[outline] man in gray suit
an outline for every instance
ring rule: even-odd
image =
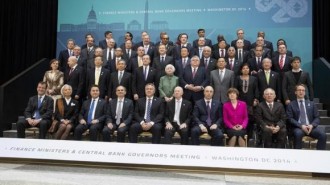
[[[227,92],[228,89],[234,86],[234,72],[230,70],[225,68],[226,64],[225,58],[219,58],[217,62],[217,65],[218,69],[211,71],[210,80],[210,84],[214,89],[214,94],[213,99],[220,101],[223,103],[226,103],[224,102],[228,101]]]

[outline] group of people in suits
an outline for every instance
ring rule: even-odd
[[[124,142],[126,133],[129,133],[129,141],[135,143],[140,132],[147,131],[153,132],[152,143],[160,143],[162,133],[166,144],[171,142],[175,131],[181,135],[181,144],[188,144],[191,136],[191,144],[199,145],[199,135],[206,132],[212,136],[211,145],[223,145],[223,132],[229,134],[229,145],[238,145],[243,146],[243,135],[250,134],[253,123],[257,122],[261,130],[266,130],[262,135],[264,147],[283,147],[283,136],[286,136],[286,115],[285,111],[297,98],[296,86],[302,84],[307,88],[309,103],[314,99],[312,84],[308,73],[300,69],[301,57],[291,57],[282,38],[278,40],[278,51],[274,51],[271,42],[265,40],[265,33],[259,31],[257,41],[252,44],[244,38],[244,29],[237,29],[237,39],[232,42],[232,46],[228,46],[222,35],[214,46],[211,40],[205,38],[205,29],[198,29],[199,38],[192,43],[188,43],[188,35],[184,33],[180,34],[176,43],[171,42],[166,32],[161,32],[160,37],[161,41],[155,44],[151,42],[147,32],[142,32],[142,41],[135,44],[132,43],[133,34],[125,33],[125,43],[120,47],[116,47],[116,43],[112,37],[112,33],[106,32],[105,37],[98,48],[94,43],[94,37],[90,34],[86,34],[86,44],[81,47],[75,45],[73,40],[69,39],[67,43],[67,49],[61,52],[59,58],[51,61],[51,70],[45,73],[44,81],[46,85],[45,93],[38,89],[38,94],[52,96],[54,117],[60,123],[56,139],[66,139],[70,131],[74,130],[74,138],[79,140],[88,128],[91,140],[96,141],[98,133],[102,133],[104,141],[111,141],[110,135],[116,130],[118,142]],[[264,108],[257,107],[265,106],[265,102],[274,102],[271,111],[279,109],[280,115],[276,120],[271,112],[263,114]],[[26,127],[40,125],[39,123],[29,121],[22,124]],[[35,119],[35,112],[30,112],[26,118]],[[19,137],[24,137],[22,131],[24,127],[20,127]],[[269,139],[273,134],[278,135],[278,139]],[[177,112],[178,107],[182,111],[182,115]],[[265,115],[267,121],[260,121]],[[241,115],[237,117],[231,115]]]

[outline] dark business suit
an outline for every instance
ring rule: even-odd
[[[199,91],[200,92],[195,92],[191,90],[185,88],[186,85],[192,84],[195,86],[200,86],[205,87],[210,84],[206,74],[205,69],[203,66],[198,67],[198,68],[194,77],[193,76],[193,71],[191,66],[185,68],[182,75],[180,79],[180,85],[184,90],[183,98],[192,102],[193,104],[198,100],[203,98],[203,90]]]
[[[251,47],[251,42],[247,40],[244,39],[243,42],[244,43],[243,50],[246,51],[251,51],[249,50],[253,47]],[[237,46],[236,45],[237,40],[238,39],[234,40],[231,42],[231,46],[235,47],[235,50],[237,50]]]
[[[59,68],[57,68],[63,72],[65,72],[68,68],[68,63],[67,65],[68,59],[70,56],[68,49],[67,49],[60,51],[58,58],[59,62]],[[73,55],[73,50],[72,53]]]
[[[104,39],[100,41],[99,40],[99,45],[97,45],[103,49],[106,49],[107,47],[107,41],[108,40]],[[117,43],[115,43],[114,48],[117,48]]]
[[[176,132],[180,133],[181,141],[180,143],[183,145],[187,145],[189,140],[188,131],[190,126],[191,118],[192,106],[191,102],[188,101],[184,99],[182,99],[181,106],[179,114],[179,118],[180,124],[185,123],[186,123],[187,127],[182,129],[180,129],[180,127],[177,122],[174,122],[175,110],[175,106],[177,101],[174,97],[171,101],[166,103],[165,119],[165,123],[169,122],[172,124],[173,128],[169,130],[170,129],[165,129],[164,137],[166,145],[167,144],[171,144],[172,142],[172,138]]]
[[[235,58],[231,59],[228,58],[226,61],[227,62],[226,67],[228,69],[234,72],[235,76],[239,76],[241,73],[241,71],[240,71],[242,63],[238,60],[235,60]],[[232,60],[234,62],[232,67],[231,69],[230,60]]]
[[[102,66],[101,70],[98,83],[97,85],[98,85],[100,93],[100,97],[104,99],[108,94],[108,86],[110,79],[110,74],[109,70],[108,70],[103,67]],[[86,91],[88,95],[90,91],[90,87],[95,84],[95,68],[91,68],[93,69],[89,69],[87,73],[86,86]]]
[[[211,71],[217,69],[216,62],[217,64],[217,60],[213,58],[209,57],[211,58],[208,58],[208,63],[207,65],[205,61],[206,59],[204,56],[200,61],[201,64],[199,65],[204,66],[205,70],[206,73],[209,78]]]
[[[266,48],[270,50],[270,56],[273,57],[274,50],[272,42],[265,40],[264,39],[264,43],[263,48]],[[256,46],[256,42],[254,42],[251,46],[251,48],[255,48]]]
[[[175,51],[175,47],[172,45],[168,45],[170,44],[166,45],[166,50],[167,48],[166,55],[168,56],[172,56],[174,60],[175,58],[175,53],[176,55]],[[160,56],[159,49],[159,45],[154,46],[156,47],[154,55],[154,57],[156,57]]]
[[[261,63],[258,63],[256,57],[254,57],[249,59],[248,59],[247,63],[248,63],[250,69],[250,73],[253,71],[260,72],[258,71],[262,71],[263,67],[262,68],[262,63],[263,57],[261,57],[260,62]],[[254,76],[256,76],[255,74]]]
[[[208,134],[212,137],[211,140],[211,146],[223,146],[223,137],[222,126],[223,122],[222,113],[222,103],[216,100],[212,100],[210,114],[211,121],[211,125],[207,125],[206,121],[208,117],[208,114],[205,100],[203,99],[197,101],[194,107],[193,112],[193,126],[191,130],[191,140],[193,145],[197,145],[201,144],[199,138],[202,133],[201,129],[200,129],[199,125],[203,125],[207,128]],[[217,126],[217,128],[213,130],[210,130],[210,126],[214,124],[218,125]]]
[[[212,48],[212,41],[211,40],[204,37],[205,39],[205,46],[208,46]],[[198,48],[198,40],[200,39],[197,39],[193,41],[193,48]]]
[[[272,58],[271,51],[271,50],[267,48],[263,48],[262,58],[267,58],[271,59]],[[255,58],[256,57],[255,54],[255,48],[254,48],[250,50],[250,57],[248,58]]]
[[[276,96],[275,101],[280,100],[282,100],[282,96],[281,85],[280,77],[278,73],[273,71],[270,71],[269,84],[267,84],[266,76],[264,71],[262,70],[263,71],[259,71],[257,75],[258,82],[259,96],[259,100],[260,102],[263,101],[263,96],[264,90],[268,88],[272,88],[275,92]]]
[[[95,111],[94,118],[93,120],[98,120],[99,122],[95,124],[87,123],[89,111],[91,106],[91,103],[92,99],[85,100],[80,111],[78,120],[79,122],[74,131],[74,136],[75,140],[81,140],[82,138],[82,134],[88,129],[89,129],[90,139],[92,141],[97,141],[97,136],[100,131],[103,127],[106,119],[107,103],[104,99],[99,98],[97,104],[95,103],[94,107]],[[80,122],[82,119],[86,121],[86,124],[81,124]]]
[[[29,100],[24,112],[24,119],[19,119],[17,123],[17,137],[20,138],[25,138],[25,129],[31,127],[26,119],[30,118],[31,119],[35,119],[35,114],[37,110],[39,110],[40,118],[41,120],[38,125],[35,126],[39,128],[39,138],[41,139],[45,139],[46,137],[47,132],[50,126],[50,123],[52,118],[54,106],[53,100],[51,97],[44,95],[44,97],[42,101],[41,105],[38,109],[38,98],[40,98],[36,95],[29,98]]]
[[[281,83],[284,77],[284,73],[288,71],[292,70],[291,62],[290,62],[292,58],[288,56],[285,57],[285,59],[284,64],[282,69],[281,69],[279,64],[280,58],[280,56],[273,58],[272,61],[272,70],[280,74]]]
[[[282,89],[283,97],[284,101],[288,100],[292,100],[291,101],[296,99],[295,90],[296,85],[300,84],[304,84],[308,90],[308,99],[311,101],[313,101],[314,97],[314,95],[312,83],[308,72],[301,71],[300,77],[298,81],[296,79],[293,72],[291,71],[287,71],[286,73],[285,71],[284,77],[282,83]]]
[[[293,57],[293,55],[292,51],[288,50],[287,49],[286,55],[290,57]],[[280,55],[278,51],[274,51],[273,56],[273,58],[278,57]]]
[[[306,119],[308,119],[310,125],[313,125],[313,128],[309,136],[318,139],[317,146],[315,147],[319,150],[325,150],[326,148],[326,139],[327,137],[324,131],[324,130],[319,127],[318,126],[320,122],[319,113],[317,108],[314,102],[307,100],[305,100],[305,108],[307,116]],[[294,148],[297,149],[301,149],[302,147],[302,139],[305,134],[301,128],[302,124],[306,124],[304,123],[300,123],[300,111],[299,107],[298,102],[297,100],[293,100],[288,106],[287,109],[287,113],[288,119],[291,124],[293,128],[294,142]]]
[[[108,97],[113,99],[116,98],[117,98],[116,92],[116,88],[120,85],[125,87],[126,89],[126,93],[125,97],[129,99],[132,99],[132,92],[131,88],[132,81],[132,77],[131,73],[127,72],[124,71],[122,78],[120,83],[119,84],[118,73],[120,72],[116,72],[112,73],[111,74],[108,91]]]
[[[221,53],[220,49],[216,49],[218,50],[213,50],[212,54],[212,58],[215,58],[217,60],[221,57]],[[227,59],[228,57],[227,51],[229,51],[227,49],[223,49],[224,51],[223,55],[224,57],[223,58]]]
[[[242,55],[242,61],[240,62],[244,63],[248,63],[247,62],[249,58],[249,51],[247,51],[243,50]],[[238,60],[239,60],[239,54],[237,49],[236,52],[235,59]]]
[[[166,76],[165,69],[166,65],[170,64],[174,65],[174,62],[173,57],[165,55],[163,63],[162,61],[161,63],[161,56],[158,56],[153,59],[153,63],[152,67],[156,69],[159,73],[160,77],[164,76],[165,74]]]
[[[126,58],[126,64],[128,67],[128,61],[132,58],[138,57],[137,56],[137,52],[132,49],[131,48],[128,55],[127,50],[128,49],[122,48],[123,54],[123,58]]]
[[[253,106],[253,103],[255,99],[259,99],[259,95],[257,78],[256,78],[253,76],[249,76],[248,84],[247,88],[247,92],[244,92],[244,87],[245,85],[242,79],[241,80],[241,76],[237,76],[236,78],[235,76],[234,86],[239,92],[239,97],[237,98],[245,102],[246,102],[247,105],[251,107]]]
[[[87,69],[91,69],[91,68],[95,67],[94,61],[94,57],[95,51],[96,46],[93,46],[91,50],[89,52],[88,48],[82,49],[81,51],[81,55],[86,61]]]
[[[161,137],[161,131],[163,128],[164,109],[163,101],[162,99],[157,97],[153,97],[151,108],[150,117],[150,121],[155,123],[154,124],[148,131],[152,133],[152,144],[156,144],[160,143]],[[131,125],[129,132],[129,141],[132,143],[137,143],[137,138],[139,134],[143,131],[140,123],[145,120],[145,114],[147,110],[146,104],[147,102],[147,97],[139,98],[135,105],[134,120],[133,125]]]
[[[132,85],[132,94],[138,94],[139,98],[145,97],[145,85],[149,83],[153,83],[154,84],[156,89],[158,89],[159,79],[159,72],[155,69],[149,66],[148,70],[148,74],[147,79],[145,79],[143,69],[144,71],[144,66],[140,66],[142,67],[137,68],[136,72],[133,74]]]
[[[282,104],[278,102],[273,102],[273,107],[271,111],[270,109],[266,102],[264,101],[259,104],[256,109],[255,116],[256,121],[262,132],[262,135],[265,149],[266,148],[285,148],[285,142],[287,133],[286,128],[286,114],[284,108]],[[275,134],[273,134],[271,129],[266,128],[266,126],[279,126],[280,130]],[[276,143],[273,142],[273,135],[275,135],[276,139]]]
[[[75,95],[78,95],[81,99],[82,97],[84,88],[85,80],[85,76],[86,76],[83,69],[79,66],[76,66],[74,70],[73,70],[69,76],[69,71],[68,70],[65,74],[65,79],[64,77],[65,84],[71,85],[72,89],[72,97],[73,99]]]
[[[174,49],[175,51],[175,59],[177,60],[183,57],[181,55],[181,50],[182,46],[177,44],[176,44]],[[190,43],[186,43],[186,46],[185,46],[188,50],[189,53],[188,56],[190,59],[193,55],[193,48],[191,44]]]
[[[183,64],[183,59],[181,58],[177,60],[175,60],[174,67],[175,65],[175,69],[176,69],[174,74],[179,77],[181,77],[183,73],[185,68],[188,67],[190,67],[190,61],[191,61],[189,57],[187,57],[186,60],[185,67]]]
[[[132,100],[125,98],[124,99],[122,103],[122,107],[121,120],[119,125],[118,125],[116,124],[117,116],[117,111],[116,113],[118,102],[118,98],[111,100],[108,105],[107,114],[107,118],[104,127],[102,131],[103,139],[105,141],[111,141],[111,133],[112,135],[115,130],[117,130],[117,142],[125,142],[125,137],[128,130],[132,122],[134,108]],[[113,127],[111,130],[107,125],[108,123],[112,123]],[[123,127],[119,128],[119,126],[122,122],[126,125]]]

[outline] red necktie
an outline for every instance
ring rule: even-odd
[[[279,64],[281,69],[283,69],[284,63],[284,58],[282,54],[280,60]]]

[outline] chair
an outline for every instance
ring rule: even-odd
[[[26,130],[32,132],[32,136],[35,138],[36,138],[38,133],[39,133],[39,128],[37,127],[29,127],[31,128],[26,128]]]
[[[309,136],[304,136],[302,139],[302,140],[304,143],[308,143],[309,147],[309,149],[312,149],[312,143],[317,143],[318,140]]]

